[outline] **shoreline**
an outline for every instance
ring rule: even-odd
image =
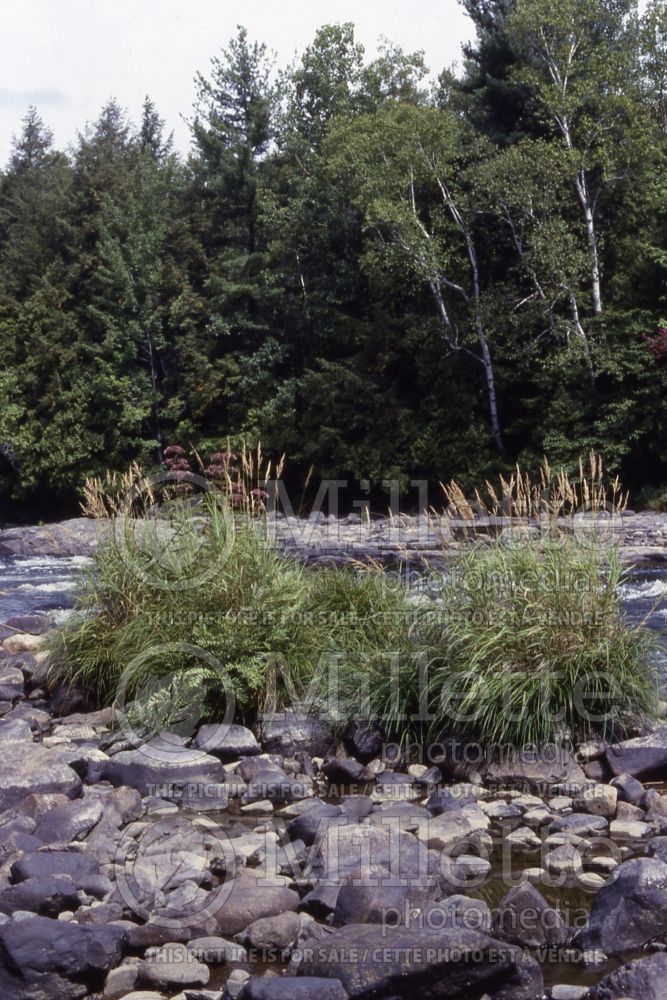
[[[323,566],[375,561],[388,567],[401,563],[418,567],[449,559],[473,535],[481,539],[486,535],[504,530],[499,518],[479,518],[469,521],[430,516],[390,518],[386,517],[363,521],[356,514],[340,518],[319,514],[306,518],[268,514],[264,522],[268,538],[274,541],[287,553],[304,562]],[[92,556],[108,528],[109,522],[84,518],[74,518],[48,524],[0,528],[0,558],[61,557]],[[605,519],[600,530],[603,539],[619,546],[620,556],[624,563],[646,566],[667,564],[667,512],[624,512],[621,516]],[[590,544],[591,524],[585,520],[559,519],[558,526],[565,534],[581,538],[584,544]],[[538,530],[535,523],[513,519],[512,530]]]

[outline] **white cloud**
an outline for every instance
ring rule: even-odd
[[[5,45],[0,70],[0,164],[7,160],[12,135],[20,130],[21,119],[30,103],[35,104],[61,147],[75,140],[77,131],[96,118],[103,103],[114,95],[136,120],[145,94],[151,94],[181,150],[188,149],[189,133],[183,118],[190,115],[194,96],[193,78],[197,70],[207,74],[210,60],[243,23],[252,37],[264,42],[276,53],[279,64],[285,65],[311,41],[318,26],[331,22],[354,21],[358,38],[372,54],[377,40],[382,34],[408,50],[423,49],[434,74],[459,58],[461,42],[471,36],[471,27],[455,0],[288,0],[246,0],[242,5],[225,0],[98,0],[8,0],[0,4],[0,35]]]

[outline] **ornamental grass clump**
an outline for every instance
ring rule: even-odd
[[[443,636],[446,651],[429,678],[439,723],[450,720],[455,729],[471,731],[491,744],[547,743],[568,731],[574,737],[621,735],[651,719],[657,710],[658,680],[654,641],[647,629],[631,626],[624,620],[618,590],[623,574],[617,551],[604,545],[579,545],[575,540],[564,540],[553,546],[534,539],[523,539],[520,544],[507,544],[501,540],[471,548],[460,555],[443,581],[441,599],[446,612]]]

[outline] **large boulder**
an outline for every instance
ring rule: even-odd
[[[206,724],[201,726],[192,742],[193,746],[224,761],[233,761],[240,757],[261,754],[261,749],[252,731],[242,725],[232,724]]]
[[[275,885],[264,886],[259,875],[256,879],[249,873],[244,873],[225,887],[225,891],[220,898],[224,900],[213,915],[217,923],[219,932],[223,935],[231,935],[239,933],[261,918],[273,917],[286,912],[296,911],[299,900],[298,894],[293,890],[285,886]]]
[[[53,876],[65,875],[71,878],[76,885],[81,885],[91,876],[98,875],[100,870],[97,860],[89,854],[78,851],[36,850],[25,854],[14,862],[11,866],[10,871],[13,880],[18,883],[31,879],[43,879]]]
[[[414,835],[400,831],[396,827],[353,824],[334,818],[327,830],[313,861],[312,874],[324,884],[336,884],[375,885],[379,876],[391,875],[391,880],[395,885],[410,882],[416,877],[427,875],[427,856],[423,846]]]
[[[61,844],[65,845],[73,841],[84,838],[103,817],[103,806],[99,800],[89,798],[71,801],[47,811],[40,819],[34,832],[35,836],[45,843]]]
[[[579,786],[587,784],[587,779],[581,767],[567,750],[551,744],[537,749],[518,749],[488,762],[485,772],[485,783],[497,789],[517,789],[546,796],[553,785]]]
[[[118,926],[93,926],[35,916],[10,922],[0,929],[0,948],[4,970],[0,968],[0,987],[4,987],[2,996],[12,1000],[35,1000],[42,997],[51,1000],[73,1000],[87,995],[88,989],[102,989],[106,972],[121,961],[126,939],[124,931]]]
[[[273,714],[263,719],[259,725],[258,732],[259,740],[265,752],[287,756],[293,756],[296,752],[304,751],[312,756],[325,757],[335,749],[335,739],[326,723],[315,717],[302,715],[292,710],[284,710]]]
[[[592,992],[596,1000],[619,1000],[632,997],[638,1000],[664,1000],[666,995],[667,971],[667,954],[661,952],[627,963],[604,978]]]
[[[46,794],[56,792],[63,793],[73,799],[81,793],[82,787],[81,779],[76,773],[62,758],[56,750],[49,750],[39,745],[26,745],[24,741],[10,742],[3,743],[0,758],[0,815],[33,792]]]
[[[330,935],[323,946],[310,947],[307,939],[303,946],[303,959],[298,968],[299,975],[339,979],[350,998],[390,997],[394,1000],[414,1000],[415,995],[434,1000],[466,1000],[486,993],[493,1000],[538,1000],[543,994],[542,972],[537,962],[525,956],[521,949],[472,930],[453,928],[438,931],[391,929],[363,924],[345,926]]]
[[[615,744],[606,749],[606,760],[615,777],[626,774],[636,778],[650,777],[655,779],[667,777],[667,727],[663,727],[649,734]]]
[[[45,878],[34,878],[23,881],[0,892],[0,913],[10,916],[17,911],[24,911],[38,913],[45,916],[55,917],[64,910],[74,911],[81,905],[74,882],[67,876],[50,876]]]
[[[594,898],[588,924],[575,935],[573,945],[584,950],[598,949],[609,955],[620,955],[637,949],[653,939],[667,933],[667,864],[654,858],[636,858],[623,863],[613,871],[609,879]]]
[[[53,556],[58,557],[91,556],[108,530],[108,522],[94,519],[77,518],[46,525],[8,528],[0,530],[0,556],[25,558],[35,556]]]
[[[197,750],[174,746],[167,751],[162,743],[152,741],[133,750],[120,751],[104,763],[101,770],[101,778],[115,785],[125,785],[136,789],[144,795],[159,795],[164,798],[181,798],[184,786],[214,784],[223,780],[224,768],[216,757]]]

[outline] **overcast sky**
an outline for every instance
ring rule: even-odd
[[[181,150],[188,149],[188,129],[181,117],[190,115],[194,94],[192,79],[197,71],[208,72],[210,58],[227,42],[240,22],[247,27],[251,38],[263,41],[276,53],[279,64],[284,65],[310,42],[319,25],[350,20],[357,25],[357,37],[372,55],[377,40],[382,34],[410,51],[424,49],[429,66],[435,73],[459,59],[461,43],[473,34],[456,0],[245,0],[236,4],[225,0],[0,0],[0,165],[7,161],[12,135],[16,133],[29,104],[35,104],[61,148],[74,140],[87,121],[95,120],[103,103],[112,95],[137,119],[145,93],[153,98]]]

